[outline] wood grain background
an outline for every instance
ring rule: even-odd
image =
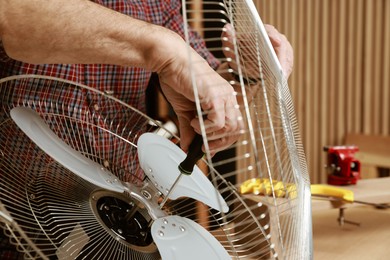
[[[357,133],[388,136],[390,131],[390,0],[254,0],[264,23],[272,24],[289,39],[294,49],[295,60],[293,73],[288,81],[295,104],[296,110],[312,183],[326,182],[326,175],[324,167],[326,155],[321,148],[326,145],[337,145],[344,144],[344,139],[347,133]],[[363,177],[367,177],[363,171]]]

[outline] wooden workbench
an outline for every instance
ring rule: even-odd
[[[326,260],[330,259],[335,260],[381,260],[390,259],[390,209],[382,210],[367,206],[348,208],[345,213],[345,218],[351,221],[360,223],[360,226],[345,224],[340,227],[337,220],[338,216],[338,209],[314,211],[312,215],[313,225],[313,238],[314,260]]]
[[[345,219],[351,221],[359,223],[360,226],[348,224],[340,226],[338,221],[339,213],[339,209],[334,207],[329,201],[318,200],[313,198],[312,203],[313,236],[314,254],[314,260],[349,260],[371,259],[380,260],[390,259],[390,209],[379,209],[369,206],[363,206],[360,204],[346,204],[341,206],[346,208],[344,215]],[[384,178],[360,180],[356,185],[344,187],[353,191],[355,200],[377,203],[390,203],[390,178]]]

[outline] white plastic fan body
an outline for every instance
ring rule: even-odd
[[[177,216],[167,216],[169,217],[158,219],[153,225],[151,230],[155,242],[161,250],[160,251],[163,259],[176,260],[186,259],[191,260],[205,259],[206,260],[227,260],[231,259],[226,250],[221,246],[219,241],[215,238],[207,231],[197,223],[188,219]]]
[[[110,173],[101,165],[87,158],[67,145],[56,135],[50,129],[34,110],[24,107],[15,107],[10,112],[11,117],[22,131],[45,152],[51,157],[72,172],[90,182],[102,188],[117,192],[124,192],[125,188],[124,187],[115,176]]]

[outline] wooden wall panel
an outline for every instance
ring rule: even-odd
[[[326,182],[326,175],[324,167],[326,156],[322,149],[324,145],[337,145],[344,144],[347,133],[357,133],[390,136],[390,0],[254,0],[263,22],[271,24],[288,37],[294,49],[295,55],[294,70],[289,80],[289,84],[295,104],[300,129],[307,158],[312,183]],[[202,0],[192,1],[192,9],[201,9]],[[203,24],[191,24],[196,28],[201,28]],[[362,172],[363,178],[366,173]]]
[[[359,133],[389,136],[390,130],[390,0],[254,0],[264,23],[271,23],[287,36],[293,46],[295,55],[294,70],[289,80],[289,84],[295,104],[299,124],[308,162],[311,179],[312,183],[325,182],[327,177],[324,168],[326,155],[321,148],[326,145],[337,145],[344,144],[344,139],[347,133]]]

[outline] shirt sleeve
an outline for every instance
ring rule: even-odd
[[[165,27],[172,30],[176,32],[180,35],[185,39],[184,26],[185,26],[183,17],[181,14],[181,5],[180,1],[174,0],[170,1],[166,1],[167,7],[166,5],[164,17],[168,17],[164,22]],[[212,55],[212,53],[208,50],[204,41],[200,35],[190,27],[188,25],[189,34],[189,38],[191,47],[195,49],[209,64],[213,69],[217,69],[220,64],[220,61]]]

